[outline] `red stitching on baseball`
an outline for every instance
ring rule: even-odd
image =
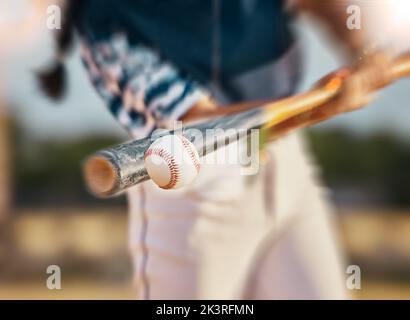
[[[180,136],[184,149],[187,151],[196,169],[197,173],[199,173],[200,169],[200,164],[196,156],[191,147],[191,144],[188,139],[183,136]]]
[[[180,175],[180,173],[177,165],[173,156],[165,150],[161,148],[151,148],[153,149],[148,149],[144,157],[144,160],[148,157],[152,155],[156,155],[164,159],[170,171],[171,175],[170,180],[168,184],[164,186],[160,186],[161,188],[166,189],[171,189],[175,186],[179,179]]]

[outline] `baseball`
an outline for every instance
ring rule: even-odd
[[[200,162],[198,153],[194,145],[187,139],[181,135],[167,135],[156,140],[147,150],[144,157],[146,169],[150,177],[160,188],[167,189],[177,189],[186,186],[192,182],[200,171]]]

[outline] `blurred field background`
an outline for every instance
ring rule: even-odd
[[[81,176],[81,164],[85,157],[94,151],[124,140],[126,136],[104,108],[91,87],[82,69],[77,48],[69,63],[70,76],[69,81],[70,89],[64,102],[56,104],[45,99],[40,93],[34,81],[34,72],[45,65],[51,54],[49,33],[41,23],[37,30],[29,29],[38,36],[27,35],[19,37],[16,31],[0,33],[0,42],[4,43],[4,34],[13,35],[17,43],[13,51],[7,52],[12,46],[0,49],[0,299],[134,299],[130,259],[127,250],[127,225],[126,202],[124,197],[107,200],[94,199],[85,189]],[[360,266],[362,271],[362,289],[352,292],[354,299],[410,299],[410,135],[409,80],[390,88],[368,109],[339,118],[309,130],[307,136],[321,170],[324,183],[331,189],[332,199],[336,206],[341,238],[349,263]],[[316,80],[341,64],[332,48],[321,39],[319,28],[303,21],[298,27],[305,53],[305,73],[300,89],[306,89]],[[62,290],[49,291],[46,286],[48,265],[59,265],[62,270]],[[5,3],[22,4],[24,0],[2,0],[0,7]],[[0,9],[0,24],[5,19]]]
[[[25,157],[16,147],[11,173],[14,177],[9,212],[3,211],[3,221],[0,228],[0,299],[133,299],[131,264],[127,250],[127,225],[126,204],[123,198],[101,201],[93,198],[83,189],[80,172],[81,161],[87,153],[112,141],[94,138],[89,140],[67,143],[63,146],[46,144],[36,146],[37,152],[29,151]],[[330,132],[320,132],[312,131],[311,136],[318,158],[323,164],[324,176],[333,188],[334,200],[338,205],[337,215],[342,242],[350,264],[359,265],[362,271],[362,289],[352,292],[353,297],[367,299],[410,299],[410,210],[401,192],[395,194],[387,184],[386,190],[372,191],[382,187],[372,180],[377,171],[370,174],[368,179],[356,177],[355,168],[360,161],[349,160],[338,164],[326,158],[327,153],[322,150],[323,141],[332,136]],[[51,264],[60,266],[62,270],[62,290],[48,290],[46,286],[46,269]],[[352,171],[358,182],[345,183],[339,178],[340,170],[347,170],[342,176],[350,182],[347,171]],[[389,169],[396,176],[394,166],[385,168],[381,165],[379,175]],[[338,152],[347,151],[340,142]],[[366,188],[373,183],[379,188]],[[374,142],[373,149],[377,149],[378,143]],[[385,146],[382,142],[379,147],[383,150]],[[7,184],[2,187],[10,190]]]

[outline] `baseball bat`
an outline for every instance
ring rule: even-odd
[[[84,177],[89,190],[98,197],[108,197],[120,193],[125,190],[149,179],[144,163],[144,156],[146,151],[153,142],[162,135],[171,134],[182,134],[194,144],[201,157],[219,148],[250,134],[253,129],[260,129],[269,133],[268,138],[272,140],[289,131],[328,119],[330,116],[322,117],[323,108],[330,108],[331,104],[343,91],[345,81],[356,72],[360,72],[360,68],[351,67],[341,69],[324,78],[319,85],[307,92],[262,105],[262,106],[238,113],[230,114],[224,111],[225,115],[209,120],[187,126],[180,131],[163,132],[146,138],[125,143],[97,152],[86,160],[84,167]],[[372,84],[369,94],[390,84],[404,77],[410,76],[410,54],[406,54],[394,60],[391,64],[388,80]],[[210,129],[219,134],[207,135]],[[339,110],[333,115],[351,110]]]

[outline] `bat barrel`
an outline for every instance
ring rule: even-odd
[[[117,169],[112,162],[104,156],[100,155],[99,156],[95,155],[87,160],[84,167],[84,176],[89,190],[96,195],[101,196],[108,195],[115,191],[118,187],[118,178],[119,173]]]
[[[149,179],[144,163],[144,155],[151,142],[151,138],[130,142],[114,147],[96,153],[86,160],[84,167],[84,178],[89,190],[98,197],[108,197],[119,193],[139,183]]]
[[[89,190],[98,197],[108,197],[119,193],[141,182],[149,180],[149,177],[145,167],[144,156],[150,145],[158,138],[164,135],[171,134],[183,134],[187,139],[193,143],[200,156],[203,156],[250,134],[252,128],[259,128],[264,122],[265,117],[262,110],[252,110],[241,114],[234,115],[208,121],[187,127],[180,131],[164,131],[163,133],[142,139],[129,142],[107,149],[100,151],[96,153],[86,160],[84,167],[84,178]],[[206,134],[208,129],[219,130],[223,131],[216,131],[211,135]],[[244,130],[239,132],[232,129],[236,127],[239,128],[244,128]]]

